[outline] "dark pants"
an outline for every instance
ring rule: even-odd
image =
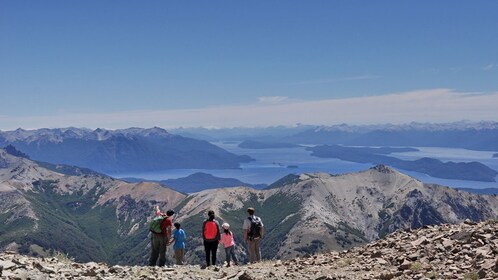
[[[216,265],[216,255],[219,242],[218,240],[210,241],[204,240],[204,245],[206,257],[206,262],[207,266],[214,265]],[[212,262],[209,261],[211,260]]]
[[[225,248],[225,252],[226,260],[227,264],[230,264],[230,258],[231,260],[231,257],[235,264],[237,261],[235,254],[234,246],[230,246]]]
[[[153,233],[151,235],[151,255],[149,261],[149,266],[155,266],[159,256],[159,261],[158,265],[160,266],[164,266],[166,262],[166,249],[167,239],[166,237],[159,234]]]

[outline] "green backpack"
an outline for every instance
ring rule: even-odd
[[[150,231],[154,232],[155,233],[161,233],[161,224],[164,219],[166,219],[166,217],[162,215],[160,215],[155,217],[154,217],[151,221],[149,225]]]

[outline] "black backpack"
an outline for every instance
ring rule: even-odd
[[[248,218],[250,221],[251,222],[249,231],[248,232],[248,237],[251,239],[262,237],[261,236],[262,222],[260,218],[256,216],[252,216],[254,217],[248,217]]]

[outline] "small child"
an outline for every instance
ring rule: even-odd
[[[224,245],[226,257],[227,267],[230,267],[230,262],[231,258],[232,258],[235,265],[237,265],[237,262],[234,247],[235,249],[235,244],[233,234],[229,229],[230,225],[227,223],[222,224],[223,232],[221,235],[221,240],[220,242]]]
[[[181,227],[180,223],[176,222],[175,221],[174,225],[176,229],[173,233],[173,237],[171,241],[170,240],[169,244],[175,243],[173,245],[174,253],[177,265],[183,265],[183,261],[185,253],[185,247],[186,235],[184,231]]]

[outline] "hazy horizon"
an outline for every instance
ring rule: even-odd
[[[330,127],[343,126],[345,125],[351,127],[375,127],[398,126],[423,125],[452,125],[465,124],[471,126],[475,126],[481,124],[498,124],[498,121],[485,121],[487,120],[473,121],[461,119],[463,120],[448,122],[414,122],[416,121],[401,123],[383,123],[361,124],[339,123],[333,123],[324,125],[299,123],[291,125],[280,125],[258,126],[244,126],[222,127],[216,127],[194,126],[189,127],[183,126],[172,127],[150,126],[143,126],[145,127],[135,126],[122,127],[116,128],[75,126],[55,127],[45,127],[31,128],[19,127],[12,129],[5,129],[7,130],[0,129],[0,132],[10,132],[18,130],[33,131],[44,129],[69,129],[73,128],[78,129],[87,129],[91,131],[99,129],[110,130],[110,131],[123,130],[136,128],[141,129],[149,129],[158,128],[168,130],[191,130],[202,129],[211,130],[252,129],[273,129],[284,128],[289,129],[301,127]]]

